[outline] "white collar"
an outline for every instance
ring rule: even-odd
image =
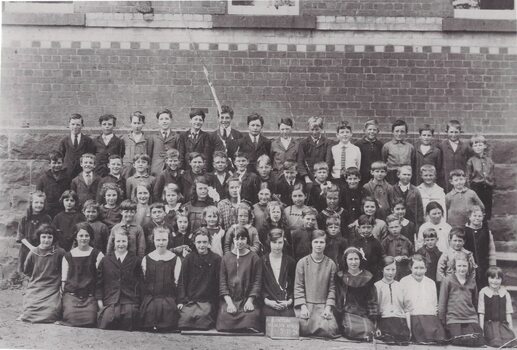
[[[123,254],[119,255],[115,250],[114,254],[115,252],[115,256],[118,260],[119,258],[121,262],[123,262],[125,258],[126,257],[128,252],[127,251]]]

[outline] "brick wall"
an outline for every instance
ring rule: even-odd
[[[453,12],[452,1],[448,0],[398,0],[394,1],[378,0],[336,0],[332,1],[324,0],[301,0],[301,12],[304,14],[322,16],[331,16],[335,15],[344,16],[366,16],[423,17],[452,17]]]
[[[151,3],[154,13],[161,14],[163,13],[168,14],[182,13],[187,14],[222,14],[226,13],[226,0],[202,1],[176,0],[174,1],[126,1],[78,1],[74,2],[74,12],[79,13],[133,13],[138,12],[137,7],[143,3]]]
[[[125,116],[137,109],[151,116],[161,105],[173,108],[178,116],[177,126],[184,127],[191,107],[208,108],[211,116],[215,115],[215,106],[202,69],[203,61],[211,73],[220,100],[233,106],[237,113],[238,126],[245,127],[243,116],[256,111],[268,117],[266,128],[273,130],[279,117],[292,115],[296,121],[305,121],[309,115],[324,115],[328,124],[347,118],[357,129],[368,117],[376,117],[385,130],[394,119],[404,118],[414,131],[423,123],[433,124],[442,131],[444,120],[453,118],[462,121],[467,132],[517,132],[515,117],[517,90],[517,51],[512,47],[385,45],[368,45],[368,40],[360,41],[363,45],[329,44],[290,44],[280,37],[277,44],[218,43],[214,42],[195,44],[198,53],[186,42],[110,41],[7,41],[2,51],[1,116],[2,124],[18,127],[25,120],[32,126],[61,126],[72,111],[87,116],[87,126],[94,126],[98,115],[108,112],[125,117],[122,126],[127,125]]]

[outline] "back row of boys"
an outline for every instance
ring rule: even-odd
[[[255,113],[247,117],[248,135],[232,128],[233,110],[227,106],[222,106],[217,130],[208,133],[202,130],[206,114],[200,109],[190,112],[191,128],[177,135],[170,127],[174,117],[169,109],[163,109],[156,113],[160,131],[149,135],[142,132],[146,117],[139,111],[130,114],[131,132],[119,138],[113,133],[117,118],[109,113],[98,118],[103,133],[92,139],[81,132],[84,123],[81,115],[73,114],[69,121],[70,135],[61,140],[59,148],[62,158],[51,159],[50,170],[40,178],[36,187],[46,193],[50,216],[60,211],[59,197],[64,190],[71,188],[78,193],[81,206],[88,199],[96,198],[104,182],[118,183],[128,197],[133,198],[132,189],[140,182],[153,182],[155,198],[160,198],[164,185],[169,182],[178,182],[188,201],[194,178],[205,168],[213,171],[214,186],[223,197],[223,189],[234,165],[223,157],[234,160],[236,155],[247,159],[247,182],[243,177],[242,171],[236,169],[242,183],[242,197],[256,204],[258,189],[244,184],[278,183],[273,193],[279,193],[284,204],[292,205],[289,190],[300,181],[309,192],[319,193],[328,180],[344,186],[344,169],[359,168],[360,181],[369,194],[378,200],[380,208],[388,209],[390,204],[386,202],[389,183],[405,199],[409,210],[423,205],[414,201],[414,188],[409,182],[428,184],[420,169],[425,164],[433,167],[436,182],[448,191],[453,189],[449,177],[451,170],[464,170],[471,189],[475,191],[485,207],[486,219],[490,219],[494,176],[494,164],[487,154],[486,140],[481,134],[472,137],[471,146],[459,139],[462,125],[453,119],[447,123],[447,138],[437,145],[433,139],[434,131],[428,124],[419,129],[420,138],[415,146],[406,141],[408,130],[405,120],[397,120],[392,125],[393,139],[384,144],[376,138],[380,128],[376,120],[368,120],[364,127],[364,137],[352,144],[352,127],[345,121],[337,126],[337,143],[323,136],[323,120],[320,116],[308,119],[309,136],[301,140],[293,139],[290,134],[294,122],[288,117],[278,123],[280,136],[272,141],[261,134],[264,123],[263,117]],[[419,208],[412,219],[417,225],[423,222],[422,212]],[[263,166],[257,160],[265,154],[273,161]],[[193,161],[193,154],[205,160],[200,168]],[[400,168],[408,165],[409,176],[401,177]],[[323,159],[328,165],[318,174]],[[94,153],[96,159],[81,156]],[[312,198],[312,204],[319,199]],[[125,180],[132,177],[134,181]]]

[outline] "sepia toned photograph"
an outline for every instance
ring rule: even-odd
[[[517,0],[181,0],[159,1],[1,1],[0,122],[0,349],[347,349],[352,350],[501,348],[517,348],[517,173]]]

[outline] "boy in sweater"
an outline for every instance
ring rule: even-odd
[[[449,178],[453,188],[446,196],[447,218],[447,222],[453,227],[464,227],[467,222],[469,209],[475,205],[479,205],[484,211],[484,205],[475,192],[465,186],[466,182],[466,176],[464,171],[460,169],[452,170]]]

